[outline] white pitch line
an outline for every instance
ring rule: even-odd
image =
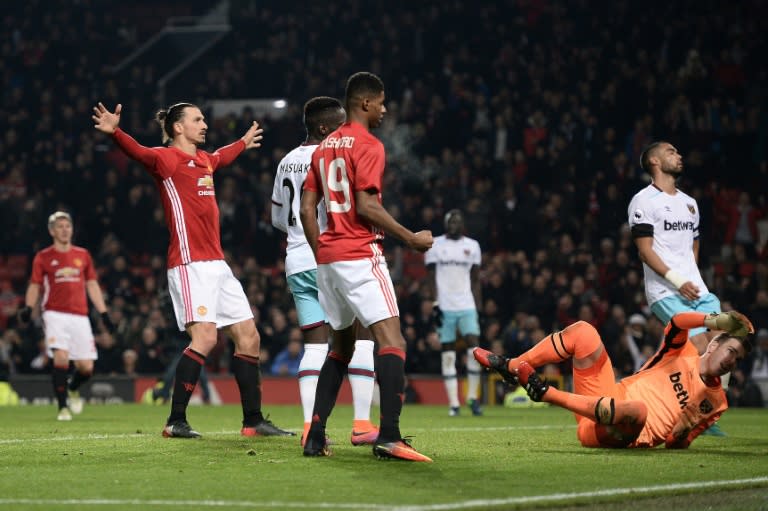
[[[41,437],[0,439],[0,445],[15,444],[21,444],[31,442],[59,442],[105,440],[122,439],[142,439],[161,435],[154,432],[146,433],[114,434],[96,434]],[[433,428],[414,428],[408,429],[408,433],[415,432],[461,432],[484,431],[542,430],[575,428],[575,426],[546,425],[542,426],[509,426],[487,427],[455,427]],[[225,430],[214,432],[202,432],[203,437],[216,437],[240,435],[239,430]],[[328,428],[327,433],[342,435],[348,433],[348,429],[336,428]]]
[[[490,506],[517,505],[535,503],[555,503],[565,500],[678,491],[682,490],[716,488],[745,485],[756,485],[768,483],[768,476],[755,478],[719,481],[709,481],[612,489],[587,492],[581,492],[493,499],[471,500],[441,504],[396,506],[390,504],[310,502],[295,502],[273,501],[269,502],[210,500],[110,499],[30,499],[0,498],[0,505],[83,506],[95,505],[108,506],[156,506],[161,507],[182,506],[195,508],[210,507],[232,507],[262,509],[289,508],[322,509],[357,509],[375,511],[438,511],[483,508]]]

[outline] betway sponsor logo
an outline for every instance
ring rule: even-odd
[[[695,226],[693,222],[687,221],[682,221],[680,220],[671,222],[666,220],[664,222],[664,231],[677,231],[694,230]]]
[[[669,379],[672,384],[672,388],[676,394],[676,398],[677,398],[681,409],[684,409],[687,404],[689,398],[689,394],[680,381],[681,379],[681,372],[670,374]]]

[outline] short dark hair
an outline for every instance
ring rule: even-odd
[[[343,106],[338,99],[326,96],[322,96],[312,98],[305,103],[303,111],[304,124],[309,135],[319,135],[318,131],[321,124],[330,124],[333,118],[339,110],[343,110]]]
[[[375,74],[368,72],[359,72],[350,76],[347,82],[345,90],[345,101],[348,106],[353,98],[361,98],[365,96],[377,95],[384,91],[384,85],[382,80]]]
[[[751,334],[743,337],[733,335],[727,332],[722,332],[714,337],[712,341],[722,344],[729,339],[733,338],[739,341],[744,349],[745,353],[745,356],[750,354],[753,347]]]
[[[198,108],[194,104],[183,102],[179,102],[165,109],[159,110],[156,114],[155,119],[160,125],[163,132],[163,143],[165,144],[173,140],[174,136],[173,125],[183,117],[185,108],[190,107]]]
[[[664,141],[656,141],[646,146],[642,152],[640,158],[640,165],[643,170],[650,173],[649,160],[653,155],[656,149],[662,144],[667,143]]]

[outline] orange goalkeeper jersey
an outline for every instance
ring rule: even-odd
[[[699,373],[699,355],[697,349],[688,339],[688,330],[674,326],[674,317],[665,330],[665,336],[661,347],[657,353],[647,361],[637,373],[621,380],[618,385],[618,397],[630,400],[639,400],[646,404],[648,412],[646,424],[632,447],[652,447],[663,443],[681,417],[683,408],[693,405],[697,411],[698,423],[689,437],[690,442],[702,431],[717,420],[728,407],[725,393],[722,389],[719,378],[711,387],[705,384]]]

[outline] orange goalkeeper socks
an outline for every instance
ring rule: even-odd
[[[551,334],[540,341],[529,350],[517,358],[511,359],[507,367],[514,374],[521,361],[528,362],[532,367],[537,368],[550,363],[559,363],[571,358],[582,359],[594,353],[602,344],[599,335],[593,326],[583,321],[579,321],[562,330]]]

